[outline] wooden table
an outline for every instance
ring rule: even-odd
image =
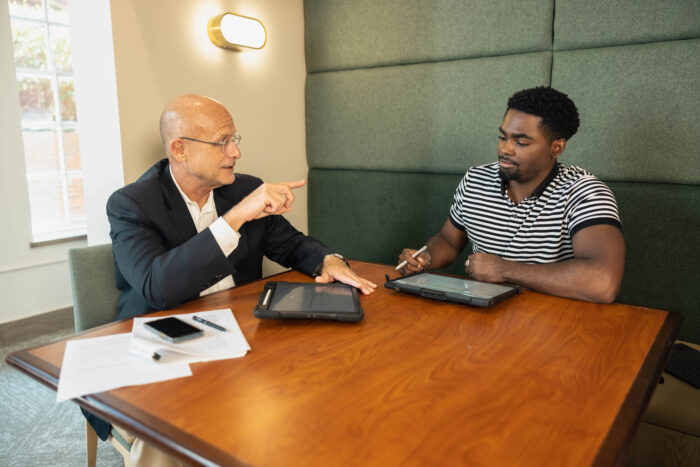
[[[193,364],[193,376],[154,384],[124,388],[76,399],[77,403],[181,458],[199,463],[273,465],[610,465],[622,462],[657,383],[680,322],[676,313],[618,304],[602,305],[555,297],[528,291],[487,310],[429,300],[380,288],[372,295],[360,298],[366,317],[359,323],[258,320],[252,312],[266,281],[258,281],[194,301],[159,315],[230,307],[253,350],[244,358]],[[7,362],[55,390],[66,340],[11,354]],[[353,270],[381,285],[386,273],[396,276],[392,267],[352,261]],[[78,334],[77,338],[127,332],[132,328],[130,319]],[[276,276],[275,280],[310,281],[295,271]]]

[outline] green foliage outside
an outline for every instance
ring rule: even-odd
[[[46,45],[45,26],[26,22],[12,20],[12,28],[13,40],[15,55],[15,63],[18,68],[28,68],[40,70],[47,70],[48,55]]]
[[[76,109],[74,97],[74,84],[73,80],[59,80],[59,94],[61,106],[61,115],[63,121],[76,121]]]
[[[53,92],[50,79],[42,78],[26,77],[18,82],[18,89],[22,119],[27,119],[54,120],[54,109]],[[58,85],[59,92],[61,117],[63,121],[77,121],[74,93],[74,83],[72,79],[60,79]]]
[[[45,26],[13,19],[12,24],[13,42],[15,54],[15,62],[18,68],[27,68],[41,70],[48,70],[48,54],[46,41]],[[58,72],[71,72],[72,68],[70,34],[67,27],[51,26],[54,66]]]
[[[12,30],[16,67],[35,71],[50,71],[48,64],[48,58],[46,26],[26,21],[12,19]],[[50,78],[28,77],[18,79],[18,88],[20,100],[21,114],[23,119],[55,120],[53,97],[54,93]],[[54,65],[57,72],[72,72],[72,61],[70,35],[67,27],[51,25],[51,37]],[[58,88],[62,120],[67,121],[76,121],[76,114],[74,96],[74,88],[72,79],[59,78]],[[41,2],[30,0],[11,0],[11,2],[19,5],[26,14],[27,9],[41,10]]]
[[[23,120],[55,120],[54,110],[53,91],[51,84],[51,80],[46,78],[39,78],[27,77],[18,81],[18,87],[21,115]]]
[[[53,49],[53,57],[55,69],[60,72],[72,72],[72,56],[69,30],[67,27],[51,26],[51,38]]]

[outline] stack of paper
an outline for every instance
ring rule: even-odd
[[[69,341],[67,342],[57,391],[57,401],[59,402],[88,394],[101,392],[126,386],[150,383],[192,375],[189,365],[162,365],[131,352],[131,333]]]
[[[177,317],[203,330],[204,335],[193,340],[175,344],[168,343],[144,328],[146,322],[157,318],[134,318],[132,333],[67,341],[57,392],[58,402],[89,394],[96,393],[127,386],[151,383],[192,375],[189,363],[243,357],[250,349],[230,309],[218,310],[179,315]],[[193,321],[193,315],[222,326],[227,331],[221,331]],[[162,357],[157,361],[151,358],[155,351]]]
[[[179,343],[169,343],[147,330],[144,326],[147,322],[161,318],[137,318],[133,319],[132,345],[136,351],[149,355],[155,352],[161,355],[162,363],[191,363],[222,359],[242,357],[251,349],[242,333],[230,309],[211,311],[177,315],[178,318],[204,331],[204,336]],[[194,315],[225,328],[225,333],[193,320]]]

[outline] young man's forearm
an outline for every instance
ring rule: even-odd
[[[440,269],[453,263],[457,258],[461,252],[461,249],[457,250],[458,246],[453,245],[445,239],[441,233],[437,233],[426,243],[431,259],[429,269]]]
[[[615,299],[619,291],[620,283],[620,277],[608,268],[594,260],[584,259],[574,259],[558,263],[540,264],[526,264],[500,259],[503,263],[501,273],[505,281],[517,284],[538,291],[554,295],[583,300],[604,303],[610,303]],[[479,280],[476,274],[475,279]]]

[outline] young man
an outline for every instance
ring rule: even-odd
[[[625,247],[615,198],[607,186],[588,172],[576,166],[566,167],[557,161],[580,124],[575,104],[564,94],[549,87],[538,87],[517,92],[509,99],[506,113],[498,130],[498,162],[470,168],[457,188],[449,215],[440,231],[427,242],[427,251],[414,259],[411,255],[417,250],[403,249],[398,262],[406,260],[408,264],[400,271],[404,274],[445,267],[455,260],[471,239],[474,251],[465,262],[465,271],[472,279],[490,282],[509,282],[550,294],[596,302],[611,303],[618,294],[624,267]]]

